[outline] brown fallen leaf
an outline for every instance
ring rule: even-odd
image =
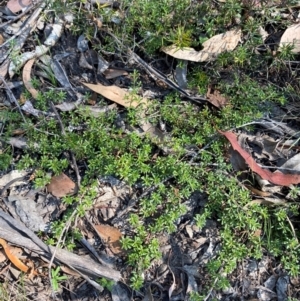
[[[22,77],[23,77],[23,81],[26,88],[30,93],[34,99],[37,99],[38,95],[38,91],[34,88],[31,82],[31,70],[33,65],[35,61],[35,59],[31,59],[24,65]]]
[[[106,242],[111,250],[114,254],[120,254],[122,253],[121,244],[120,240],[122,236],[121,232],[116,228],[109,225],[103,224],[99,224],[101,225],[96,225],[94,226],[97,232],[101,238],[102,239]]]
[[[294,53],[299,53],[300,51],[300,41],[299,37],[300,33],[300,24],[296,24],[287,28],[282,36],[280,40],[279,51],[285,46],[289,45],[293,45],[293,49],[291,51]]]
[[[7,4],[7,8],[8,8],[12,11],[10,12],[16,13],[20,11],[30,5],[33,2],[30,0],[9,0]]]
[[[0,69],[0,76],[4,78],[8,72],[8,69],[10,61],[8,58],[7,60],[6,60],[1,64]],[[0,80],[0,85],[2,82],[2,80]]]
[[[218,55],[224,52],[234,50],[238,44],[242,36],[242,32],[239,28],[238,30],[234,29],[221,34],[216,35],[206,41],[202,44],[203,48],[201,51],[197,51],[192,48],[187,47],[180,49],[174,45],[162,48],[161,50],[167,54],[172,56],[176,58],[191,61],[200,62],[211,61],[216,59]]]
[[[147,105],[148,101],[144,98],[142,98],[140,102],[133,100],[131,94],[123,89],[120,88],[114,85],[110,86],[105,86],[99,83],[97,84],[81,83],[84,85],[88,87],[88,88],[110,100],[115,102],[125,107],[133,107],[135,108],[140,105],[143,104]]]
[[[218,108],[221,108],[227,105],[228,103],[228,99],[221,95],[220,91],[217,90],[213,88],[214,87],[210,85],[206,94],[206,96],[213,105]]]
[[[61,267],[61,269],[63,272],[73,276],[80,276],[80,275],[79,273],[64,265],[59,266]]]
[[[300,175],[295,174],[284,174],[279,171],[277,171],[273,173],[265,169],[263,169],[259,166],[248,152],[243,149],[242,148],[238,143],[237,138],[235,134],[231,132],[223,132],[219,130],[218,132],[227,138],[228,140],[231,144],[234,150],[238,151],[239,153],[245,160],[251,170],[256,173],[264,179],[274,184],[284,186],[288,186],[292,184],[299,184],[300,182]]]
[[[50,182],[47,186],[47,190],[55,196],[59,198],[62,197],[75,194],[77,191],[77,186],[68,176],[63,173],[62,174],[52,177],[51,181]]]
[[[103,73],[104,74],[106,79],[113,79],[120,76],[124,75],[128,75],[128,73],[124,70],[109,68],[110,69],[106,69]]]
[[[253,187],[254,186],[246,185],[245,186],[246,188],[250,190],[253,194],[260,196],[265,197],[271,196],[272,194],[268,192],[262,191]]]

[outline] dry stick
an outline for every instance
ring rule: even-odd
[[[4,78],[0,74],[0,79],[3,83],[8,92],[8,95],[11,101],[12,102],[16,104],[21,115],[24,122],[25,124],[26,122],[26,120],[23,114],[20,106],[17,100],[11,90],[7,84],[7,83]]]
[[[81,178],[81,176],[80,176],[76,160],[74,153],[70,150],[69,149],[71,156],[72,160],[73,168],[75,171],[77,179],[78,189],[80,188]],[[60,125],[63,136],[66,136],[66,132],[65,131],[64,126],[60,117],[60,116],[57,111],[52,101],[51,103],[51,107],[55,114],[57,118]]]

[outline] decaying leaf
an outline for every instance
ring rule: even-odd
[[[7,4],[7,8],[9,8],[11,12],[16,13],[24,9],[32,3],[32,1],[30,0],[9,0]]]
[[[296,24],[289,27],[286,30],[282,36],[280,40],[280,46],[279,50],[288,45],[293,45],[294,47],[292,50],[293,53],[299,53],[300,51],[300,24]]]
[[[47,190],[55,196],[60,198],[68,195],[72,195],[76,193],[77,191],[77,186],[68,176],[63,173],[58,176],[56,176],[52,177],[51,181],[47,186]]]
[[[230,30],[225,33],[216,35],[206,41],[202,44],[203,48],[201,51],[197,51],[192,48],[187,47],[180,49],[174,45],[162,48],[162,51],[169,55],[179,59],[197,62],[202,62],[215,60],[219,54],[227,51],[231,51],[235,49],[241,38],[242,32],[239,28],[238,30]]]
[[[219,91],[215,89],[211,86],[209,86],[208,89],[206,96],[213,105],[218,108],[221,108],[227,105],[228,103],[228,99],[221,95],[220,91]]]
[[[10,61],[8,59],[4,61],[5,62],[1,64],[0,69],[0,76],[4,78],[6,75],[7,74]],[[2,83],[2,80],[0,80],[0,83]]]
[[[122,252],[120,238],[121,240],[122,235],[120,231],[116,228],[109,225],[104,224],[100,224],[94,226],[97,231],[97,232],[101,238],[102,239],[106,242],[111,250],[114,254],[119,254]]]
[[[23,138],[18,138],[12,137],[8,139],[7,143],[13,146],[14,147],[22,149],[24,149],[28,147],[26,139],[22,137]]]
[[[71,111],[75,109],[80,106],[81,102],[82,104],[82,100],[83,99],[79,98],[74,102],[64,102],[60,104],[56,105],[55,106],[55,107],[64,112]]]
[[[43,112],[34,108],[31,102],[32,101],[27,100],[22,107],[22,110],[29,114],[33,115],[34,116],[39,117],[39,115],[43,115]]]
[[[61,58],[57,55],[54,57],[58,56],[58,59],[55,58],[50,61],[50,66],[55,76],[55,77],[62,86],[67,89],[72,89],[72,86],[66,73],[62,65],[59,60]],[[69,54],[65,54],[66,57]]]
[[[284,174],[279,171],[277,171],[273,173],[267,170],[261,168],[255,161],[250,154],[246,151],[239,145],[235,134],[231,132],[225,132],[219,131],[219,133],[225,136],[231,144],[234,150],[238,151],[239,153],[245,160],[251,170],[256,173],[264,179],[274,184],[284,186],[288,186],[292,184],[296,184],[300,183],[300,175],[298,174],[292,175],[294,174]]]
[[[113,79],[120,76],[124,75],[128,75],[128,74],[125,70],[109,68],[109,69],[106,70],[102,73],[104,74],[106,79]]]
[[[147,100],[143,98],[140,103],[134,100],[132,100],[131,94],[123,89],[120,88],[114,85],[110,86],[105,86],[99,83],[97,85],[93,84],[85,83],[81,83],[86,86],[93,91],[99,94],[100,94],[106,98],[119,104],[125,107],[132,107],[136,108],[138,106],[142,104],[147,104]]]
[[[34,88],[31,82],[31,70],[33,65],[35,61],[35,59],[31,59],[24,65],[23,72],[23,81],[26,88],[30,93],[34,99],[36,99],[38,95],[38,91]]]

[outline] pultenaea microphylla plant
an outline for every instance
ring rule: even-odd
[[[283,104],[288,96],[298,95],[299,87],[280,82],[281,71],[290,76],[291,81],[297,78],[287,70],[285,61],[293,57],[290,46],[275,54],[269,50],[259,54],[257,47],[263,43],[258,31],[261,26],[278,24],[285,28],[287,21],[274,16],[267,6],[264,15],[258,15],[256,9],[236,0],[229,0],[224,3],[208,0],[192,3],[187,0],[167,1],[123,0],[120,9],[126,11],[126,17],[119,22],[112,22],[115,12],[100,5],[89,12],[79,8],[74,1],[52,1],[52,10],[58,12],[72,12],[75,17],[70,31],[77,36],[83,34],[92,42],[96,36],[102,43],[90,43],[101,55],[111,52],[126,53],[125,49],[120,49],[113,38],[95,27],[94,22],[85,22],[92,17],[102,18],[104,25],[126,46],[142,54],[148,62],[160,57],[159,49],[163,46],[175,44],[179,47],[191,46],[200,49],[202,42],[216,34],[224,32],[224,28],[242,27],[244,39],[234,51],[221,54],[215,61],[204,64],[190,63],[188,67],[188,84],[190,89],[205,94],[209,85],[217,83],[216,88],[230,100],[229,105],[217,111],[206,105],[199,106],[173,92],[151,101],[147,117],[155,126],[163,120],[169,136],[168,148],[173,149],[174,153],[164,154],[149,136],[126,131],[116,126],[119,112],[115,109],[95,117],[87,110],[79,109],[69,112],[60,112],[64,129],[70,129],[62,137],[61,128],[56,119],[41,117],[37,120],[26,115],[26,125],[15,111],[8,109],[0,110],[0,116],[6,120],[3,140],[9,139],[17,128],[24,128],[28,146],[19,157],[14,156],[13,149],[9,146],[0,154],[3,170],[16,163],[18,168],[36,168],[35,186],[43,187],[49,180],[49,174],[56,174],[71,168],[67,152],[71,149],[79,166],[84,166],[82,186],[77,196],[67,197],[63,201],[68,208],[60,220],[52,222],[52,231],[48,238],[48,243],[55,244],[64,228],[66,221],[70,218],[72,206],[76,207],[76,217],[82,217],[92,206],[99,175],[112,175],[126,182],[133,187],[141,187],[145,190],[155,186],[155,190],[138,201],[135,212],[128,220],[131,232],[123,238],[122,243],[127,252],[127,261],[133,268],[131,287],[137,290],[143,285],[143,272],[160,256],[158,238],[162,232],[176,232],[178,219],[187,212],[184,203],[195,190],[207,192],[208,201],[202,212],[194,216],[195,222],[201,228],[210,217],[217,220],[223,245],[217,258],[209,262],[207,266],[211,279],[211,284],[220,289],[228,284],[226,276],[234,270],[238,262],[248,257],[261,258],[264,249],[279,258],[293,276],[299,273],[299,250],[287,219],[298,214],[298,204],[275,208],[255,204],[248,210],[242,209],[251,199],[248,191],[240,187],[224,154],[227,142],[216,134],[216,129],[228,129],[240,126],[257,118],[269,107],[269,102]],[[37,109],[48,111],[50,102],[59,103],[65,101],[66,95],[48,87],[56,83],[51,80],[43,85],[33,78],[33,85],[41,84],[42,91],[34,103]],[[121,111],[124,123],[133,127],[138,127],[140,112],[130,109]],[[142,73],[135,72],[130,74],[132,94],[138,99],[143,80]],[[80,238],[77,230],[73,228],[66,234],[65,245],[70,249],[76,246],[75,241]],[[202,300],[198,293],[191,293],[192,300]],[[100,97],[96,100],[99,105],[108,103]],[[290,194],[295,198],[299,193],[294,189]],[[263,230],[263,236],[257,236],[257,230]],[[225,276],[220,277],[220,268]],[[272,77],[273,82],[266,81]]]

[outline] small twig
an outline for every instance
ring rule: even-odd
[[[63,229],[62,230],[57,243],[53,252],[52,255],[51,259],[48,266],[48,275],[51,285],[51,286],[53,290],[54,291],[51,279],[52,279],[51,273],[51,269],[53,262],[55,258],[56,253],[60,243],[61,243],[64,233],[67,232],[71,224],[72,219],[77,212],[77,210],[74,210],[70,217],[68,219]]]
[[[73,168],[75,171],[77,179],[78,189],[80,188],[81,180],[81,176],[80,176],[76,160],[74,153],[70,150],[69,151],[71,155],[72,160]],[[54,112],[57,118],[61,128],[62,134],[64,136],[66,136],[66,132],[65,131],[64,126],[61,119],[59,114],[56,109],[52,101],[50,104],[52,109]]]
[[[218,276],[214,281],[214,282],[209,291],[207,295],[203,300],[203,301],[207,301],[211,295],[215,285],[219,279]]]
[[[291,221],[287,215],[287,220],[291,228],[293,235],[299,245],[299,242],[297,236],[295,232],[294,227]]]

